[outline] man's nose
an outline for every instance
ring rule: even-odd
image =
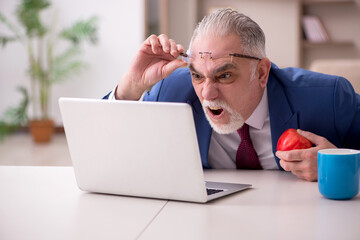
[[[219,93],[217,83],[214,82],[210,80],[206,79],[206,81],[204,83],[202,91],[202,95],[205,100],[213,100],[217,98]]]

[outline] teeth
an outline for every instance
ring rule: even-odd
[[[220,110],[222,108],[218,107],[209,107],[210,109],[216,111],[216,110]]]

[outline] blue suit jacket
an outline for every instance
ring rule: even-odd
[[[271,128],[272,146],[273,152],[275,156],[277,142],[281,134],[288,128],[299,128],[303,130],[309,131],[324,137],[338,147],[360,149],[360,96],[354,92],[353,88],[347,80],[341,77],[311,72],[300,68],[291,68],[279,69],[276,65],[272,64],[267,85],[270,123]],[[192,106],[202,162],[204,168],[210,168],[207,160],[210,141],[212,130],[205,116],[200,102],[193,88],[189,69],[183,68],[175,71],[168,77],[158,83],[145,95],[144,101],[185,102]],[[280,169],[279,159],[275,157],[277,163]]]

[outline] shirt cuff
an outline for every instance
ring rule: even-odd
[[[112,91],[112,93],[111,91],[108,97],[108,100],[116,100],[115,95],[117,87],[118,86],[115,86]]]
[[[117,87],[117,84],[110,93],[108,97],[108,100],[113,100],[113,101],[117,100],[115,96],[116,91]],[[144,91],[144,92],[138,101],[143,101],[143,99],[145,95],[147,92],[148,91]]]

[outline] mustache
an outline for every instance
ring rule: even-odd
[[[202,104],[204,108],[208,108],[206,107],[213,108],[221,108],[225,110],[230,113],[231,113],[235,112],[231,108],[226,102],[219,100],[213,100],[211,101],[207,100],[203,100],[203,102]]]
[[[203,100],[202,106],[205,113],[205,115],[213,130],[220,134],[228,134],[233,132],[242,127],[245,121],[240,113],[230,107],[226,102],[219,100],[214,100],[210,101],[206,100]],[[207,112],[208,107],[209,108],[217,108],[217,109],[221,108],[222,110],[227,112],[230,116],[230,120],[228,123],[219,125],[213,122],[211,118],[209,116]]]

